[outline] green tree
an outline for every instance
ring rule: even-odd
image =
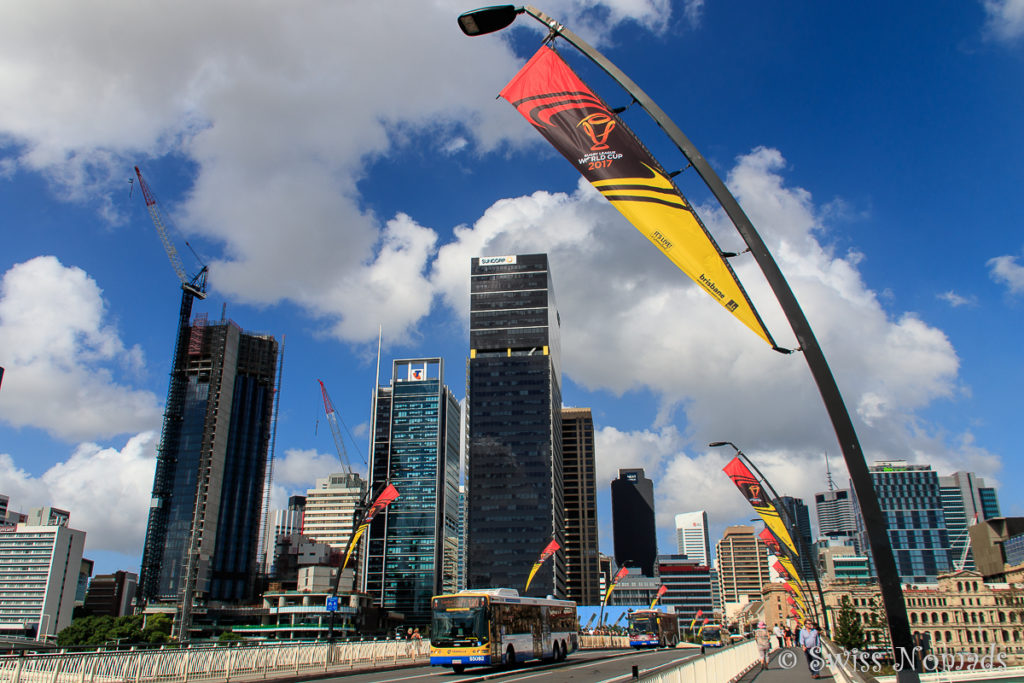
[[[843,596],[838,614],[836,618],[836,625],[833,641],[846,650],[863,649],[867,646],[867,638],[861,625],[861,621],[848,596]]]
[[[171,627],[171,620],[166,614],[146,615],[132,615],[120,617],[102,616],[85,616],[73,620],[71,624],[58,633],[57,642],[60,647],[95,647],[118,644],[160,643],[168,641]]]
[[[245,638],[239,634],[235,633],[231,631],[223,631],[219,636],[218,640],[221,642],[236,642],[245,640]]]

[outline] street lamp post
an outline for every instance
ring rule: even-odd
[[[527,14],[547,26],[550,39],[559,35],[596,64],[631,95],[634,101],[642,107],[665,132],[700,176],[727,214],[746,244],[765,277],[789,322],[814,378],[835,431],[861,511],[878,578],[896,661],[901,661],[897,653],[912,653],[913,643],[899,576],[887,532],[887,526],[853,425],[826,359],[800,306],[777,264],[736,199],[694,145],[649,96],[602,54],[554,19],[529,5],[520,8],[504,5],[479,9],[462,14],[458,22],[464,33],[473,36],[500,30],[511,24],[519,14]],[[911,683],[919,680],[918,675],[906,666],[897,675],[898,683]]]

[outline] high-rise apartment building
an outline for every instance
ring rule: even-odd
[[[813,541],[808,507],[802,499],[789,496],[781,496],[777,499],[777,503],[785,513],[784,521],[789,525],[790,533],[799,555],[794,564],[801,578],[810,585],[814,576],[814,560]]]
[[[565,549],[567,584],[567,598],[581,605],[595,605],[601,601],[596,491],[596,470],[593,421],[590,408],[563,408],[561,412],[562,427],[563,475],[565,514]]]
[[[265,474],[273,410],[278,344],[274,337],[246,333],[230,320],[211,324],[199,319],[183,331],[172,374],[157,461],[140,577],[140,594],[147,601],[178,601],[186,582],[197,597],[221,601],[245,600],[252,596],[258,565],[258,548]]]
[[[645,476],[642,469],[619,469],[619,478],[611,482],[611,499],[615,560],[618,566],[638,567],[644,576],[653,577],[657,551],[653,482]]]
[[[952,569],[949,534],[947,530],[938,475],[927,465],[912,465],[903,460],[891,461],[878,461],[869,467],[869,472],[883,512],[886,518],[890,541],[901,580],[906,583],[934,583],[939,574],[947,573]],[[862,515],[857,516],[861,550],[870,552],[870,546],[867,542]]]
[[[699,565],[710,566],[710,548],[708,530],[708,518],[705,510],[696,511],[678,514],[675,517],[676,536],[678,553],[684,555],[688,559],[696,561]]]
[[[468,547],[468,588],[509,587],[522,589],[538,552],[553,538],[564,547],[565,520],[564,515],[559,321],[546,254],[531,254],[473,258],[471,264],[470,353],[467,382],[468,437],[467,443]],[[565,553],[558,552],[544,564],[531,583],[531,594],[566,596]]]
[[[734,525],[726,528],[722,537],[716,545],[716,560],[720,598],[727,616],[730,612],[730,604],[737,605],[744,602],[759,599],[763,584],[770,580],[767,547],[756,537],[753,526],[743,525]]]
[[[984,479],[970,472],[959,471],[947,476],[939,476],[939,484],[946,525],[949,536],[951,551],[950,559],[954,569],[975,569],[975,563],[971,549],[968,528],[977,523],[1000,516],[994,488],[985,486]]]
[[[137,587],[138,577],[134,572],[118,571],[113,574],[97,575],[90,583],[84,602],[85,611],[90,615],[119,617],[131,614],[132,605]]]
[[[367,494],[367,483],[357,472],[334,472],[326,477],[317,479],[315,487],[306,491],[305,502],[302,509],[302,522],[301,533],[316,542],[327,544],[338,554],[344,552],[356,527],[356,515]]]
[[[381,608],[403,613],[407,624],[423,625],[429,623],[431,615],[431,596],[458,588],[458,558],[459,452],[461,411],[459,402],[444,382],[444,366],[441,358],[394,360],[390,386],[377,388],[374,415],[374,444],[370,466],[372,491],[376,492],[390,482],[398,491],[399,497],[374,519],[367,534],[364,589]]]
[[[819,536],[823,537],[840,536],[848,536],[856,533],[856,515],[853,505],[853,500],[849,490],[845,489],[832,489],[815,494],[815,506],[818,523]]]
[[[22,523],[11,525],[0,525],[0,634],[27,637],[52,636],[71,623],[75,602],[86,532],[68,528],[66,522],[61,525],[33,525]]]

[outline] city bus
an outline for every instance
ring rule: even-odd
[[[627,615],[628,623],[629,643],[632,648],[659,647],[675,647],[679,640],[679,632],[677,615],[657,610],[650,609],[633,611]]]
[[[461,674],[467,666],[513,665],[533,659],[556,661],[563,659],[578,648],[576,602],[520,596],[515,589],[464,590],[462,592],[432,597],[431,639],[430,662],[432,666],[449,667]]]
[[[713,624],[709,624],[702,629],[700,635],[700,643],[702,647],[722,647],[729,644],[731,641],[730,633],[727,628],[721,625]]]

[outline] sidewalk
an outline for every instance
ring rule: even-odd
[[[768,669],[762,670],[759,665],[739,679],[739,683],[749,683],[755,681],[759,683],[788,683],[794,681],[812,681],[804,652],[799,648],[784,648],[771,651]],[[834,681],[828,669],[824,668],[821,672],[818,680],[825,681]]]

